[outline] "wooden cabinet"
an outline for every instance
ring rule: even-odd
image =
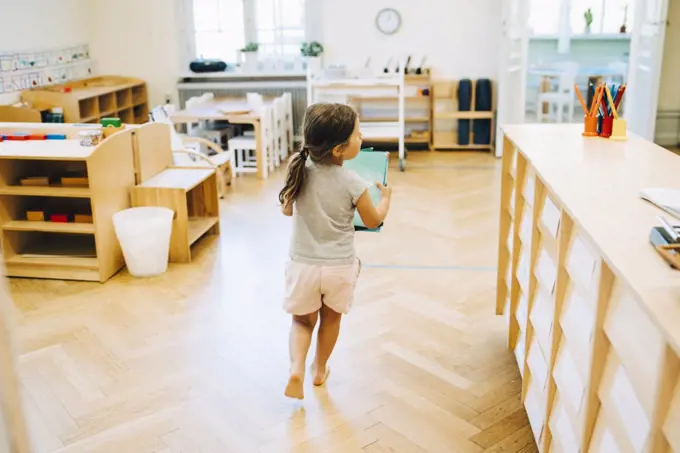
[[[659,186],[680,189],[680,158],[634,136],[626,143],[583,139],[578,126],[550,125],[508,126],[504,143],[499,251],[497,314],[509,310],[509,345],[516,357],[523,380],[523,401],[540,452],[664,453],[680,451],[680,273],[671,270],[648,243],[647,235],[656,222],[656,211],[637,197],[641,188]]]

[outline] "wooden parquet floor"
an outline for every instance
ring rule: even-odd
[[[304,403],[289,401],[283,395],[288,366],[287,343],[289,319],[280,309],[290,221],[279,214],[276,196],[282,180],[280,173],[266,182],[240,177],[222,206],[222,236],[202,240],[195,250],[192,265],[172,265],[164,276],[141,280],[123,272],[105,284],[14,279],[10,282],[16,309],[12,313],[19,350],[19,369],[29,428],[37,453],[113,452],[118,453],[269,453],[280,452],[313,453],[536,452],[528,422],[520,401],[521,381],[512,354],[507,350],[503,318],[494,316],[500,161],[485,154],[411,153],[407,172],[391,171],[390,183],[394,188],[393,210],[381,234],[357,234],[357,248],[364,264],[353,312],[345,318],[328,385],[320,390],[308,386]]]

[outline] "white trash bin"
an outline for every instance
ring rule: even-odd
[[[148,277],[164,273],[167,269],[169,256],[170,238],[172,230],[172,221],[175,213],[170,209],[163,207],[137,207],[124,210],[113,215],[114,228],[122,249],[126,264],[131,275],[138,277]]]

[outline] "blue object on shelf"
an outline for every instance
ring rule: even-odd
[[[472,81],[469,79],[464,79],[459,82],[458,91],[458,111],[470,111],[472,106]],[[458,120],[458,145],[469,145],[470,141],[470,120],[466,119]]]
[[[66,139],[66,135],[64,134],[46,134],[46,139],[49,140],[64,140]]]
[[[492,111],[492,84],[490,79],[480,79],[476,81],[475,100],[475,111]],[[488,119],[473,120],[473,132],[474,134],[473,143],[477,145],[489,145],[491,142],[491,120]]]
[[[360,153],[353,159],[343,162],[344,167],[355,172],[358,176],[366,182],[368,191],[375,206],[380,202],[382,195],[380,190],[374,183],[379,181],[386,186],[387,182],[387,174],[389,162],[389,152],[373,151],[373,147],[368,149],[362,149]],[[382,224],[374,229],[369,229],[364,225],[358,212],[355,209],[354,226],[356,231],[380,232]]]

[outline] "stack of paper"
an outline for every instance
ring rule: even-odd
[[[363,150],[352,160],[345,161],[343,165],[348,169],[353,171],[366,182],[368,190],[374,205],[378,204],[382,197],[380,189],[376,186],[375,182],[380,182],[385,185],[387,182],[387,172],[389,161],[389,153],[385,152],[374,152],[372,149]],[[358,213],[359,212],[355,212],[354,225],[356,230],[380,232],[381,226],[375,229],[368,229],[363,223]]]
[[[674,189],[652,188],[648,189],[644,189],[640,191],[640,196],[641,198],[654,204],[676,218],[680,219],[680,190]]]

